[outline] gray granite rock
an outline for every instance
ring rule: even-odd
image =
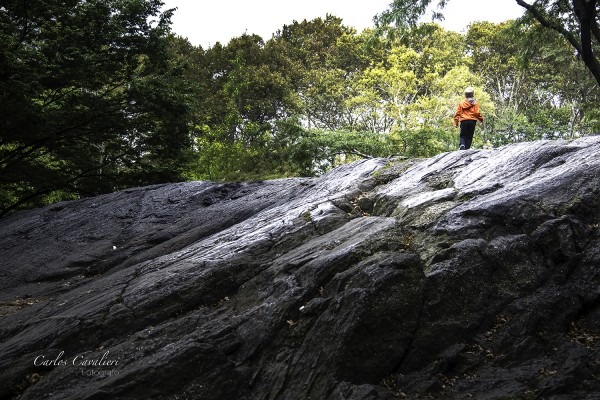
[[[337,399],[368,400],[405,398],[456,399],[596,399],[600,389],[600,135],[569,141],[548,141],[516,144],[489,151],[450,152],[425,160],[366,160],[342,166],[319,178],[224,184],[197,182],[146,187],[17,213],[0,221],[0,398],[45,399]]]

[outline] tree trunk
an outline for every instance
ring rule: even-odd
[[[597,1],[595,0],[591,1],[573,0],[573,5],[575,13],[580,24],[581,55],[582,59],[597,81],[600,85],[600,63],[594,54],[592,43],[593,38],[592,33],[592,27],[595,22],[595,10]]]
[[[516,3],[530,12],[533,17],[545,27],[557,31],[566,38],[573,47],[577,50],[589,71],[590,71],[600,86],[600,63],[594,54],[592,45],[593,31],[596,32],[600,31],[595,20],[595,12],[597,0],[572,0],[573,8],[580,26],[579,38],[565,28],[560,20],[555,19],[550,16],[543,10],[538,9],[534,4],[530,4],[523,0],[516,0]]]

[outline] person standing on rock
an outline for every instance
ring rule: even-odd
[[[472,142],[477,119],[478,120],[483,123],[484,119],[480,112],[479,106],[474,97],[474,89],[471,87],[467,87],[464,92],[466,98],[460,102],[454,116],[454,125],[458,128],[460,121],[460,141],[459,150],[465,150],[470,148]]]

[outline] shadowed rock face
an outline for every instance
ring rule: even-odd
[[[600,388],[600,136],[592,136],[569,142],[550,141],[512,145],[491,151],[450,152],[422,161],[366,160],[343,166],[319,178],[233,184],[198,182],[140,188],[20,213],[0,221],[0,398],[123,399],[341,399],[364,400],[405,398],[476,399],[596,399]]]

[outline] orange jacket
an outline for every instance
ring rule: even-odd
[[[473,99],[470,100],[465,98],[464,100],[460,102],[457,108],[454,118],[454,122],[455,126],[458,126],[459,121],[468,120],[478,120],[482,122],[485,120],[480,113],[479,104]]]

